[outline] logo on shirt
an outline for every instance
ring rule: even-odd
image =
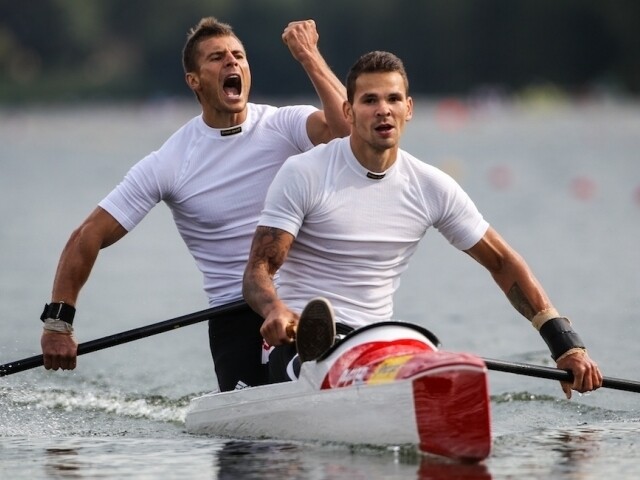
[[[240,126],[236,126],[238,127],[235,127],[220,131],[221,136],[227,136],[234,135],[241,132],[242,131],[242,127]]]
[[[367,172],[366,177],[369,178],[376,180],[379,180],[385,177],[386,174],[376,174],[371,172]]]

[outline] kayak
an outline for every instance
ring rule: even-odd
[[[293,440],[381,446],[398,446],[415,445],[420,452],[466,461],[479,461],[487,457],[491,450],[490,406],[487,368],[482,358],[469,354],[440,350],[437,337],[427,330],[411,323],[390,321],[370,325],[350,333],[316,360],[302,363],[299,380],[219,393],[210,393],[194,398],[190,403],[185,422],[188,433],[248,439],[264,439]]]

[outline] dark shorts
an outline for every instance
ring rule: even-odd
[[[255,386],[268,384],[268,366],[262,363],[262,337],[259,330],[264,320],[247,305],[246,309],[219,316],[209,321],[209,342],[220,391],[226,391],[235,390],[237,385]]]
[[[268,368],[268,373],[269,383],[279,383],[293,380],[298,377],[300,369],[300,363],[294,343],[286,345],[278,346],[274,348],[269,357]],[[294,374],[292,379],[287,373],[287,367],[293,358],[296,357],[292,365]]]

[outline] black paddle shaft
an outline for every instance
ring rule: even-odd
[[[217,316],[234,312],[248,307],[244,301],[237,301],[232,303],[196,312],[153,324],[141,327],[79,344],[77,354],[81,355],[129,342],[211,319]],[[0,377],[38,367],[43,365],[43,355],[37,355],[8,363],[0,366]]]
[[[488,369],[492,370],[529,376],[569,382],[573,381],[573,376],[571,372],[562,370],[556,368],[540,366],[522,363],[508,362],[500,360],[487,359],[483,359]],[[614,378],[604,377],[602,386],[607,388],[640,393],[640,382]]]
[[[81,355],[165,332],[214,318],[219,315],[226,314],[248,308],[247,304],[242,299],[235,302],[189,314],[172,319],[131,330],[79,344],[77,354]],[[554,380],[571,382],[574,378],[570,372],[555,368],[482,358],[488,369],[498,371]],[[43,365],[43,355],[36,355],[0,366],[0,377],[38,367]],[[602,386],[607,388],[640,393],[640,382],[614,378],[604,377]]]

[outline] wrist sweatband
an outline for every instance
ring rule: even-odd
[[[537,313],[531,320],[532,325],[539,331],[542,326],[548,321],[554,318],[560,317],[560,315],[556,309],[552,307],[550,307]]]
[[[76,310],[74,307],[63,302],[55,303],[45,304],[43,312],[40,317],[43,322],[47,319],[60,320],[69,324],[72,325]]]
[[[551,353],[551,357],[556,360],[569,350],[577,348],[586,350],[584,343],[576,332],[573,330],[569,321],[566,317],[558,317],[546,321],[540,328],[540,334],[547,345]]]
[[[43,329],[49,331],[59,333],[69,334],[73,334],[74,330],[72,325],[60,319],[49,319],[44,319]]]
[[[556,362],[558,362],[562,360],[562,359],[571,355],[578,354],[584,354],[586,353],[586,349],[577,347],[576,348],[572,348],[563,353],[561,356],[556,359]]]

